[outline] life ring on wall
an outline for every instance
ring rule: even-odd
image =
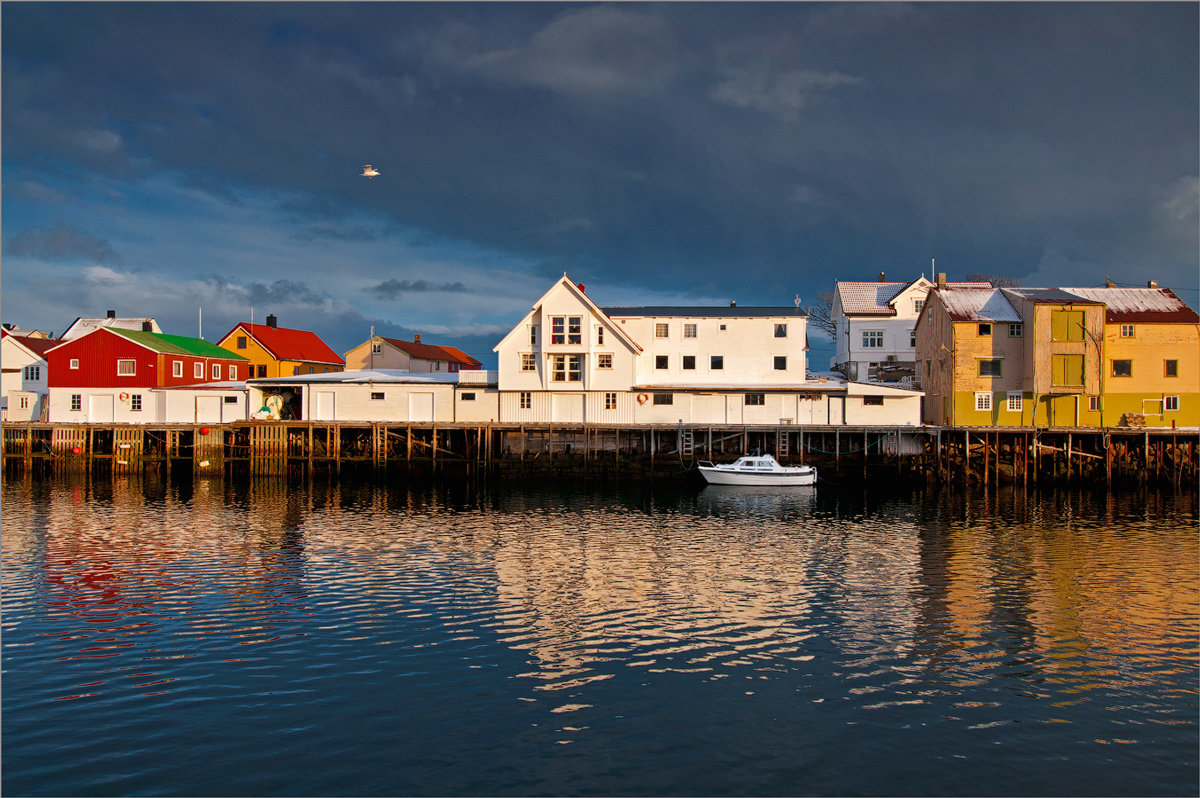
[[[125,402],[129,400],[130,394],[126,392],[122,392],[119,396],[120,401]]]
[[[637,395],[637,400],[639,404],[645,404],[649,399],[649,395],[645,393]]]

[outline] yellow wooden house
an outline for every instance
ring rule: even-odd
[[[312,332],[278,327],[276,317],[269,314],[265,324],[239,323],[217,342],[219,346],[247,358],[250,362],[250,378],[261,378],[337,372],[344,371],[344,360]]]

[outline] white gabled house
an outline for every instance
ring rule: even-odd
[[[837,281],[831,312],[831,320],[836,327],[835,352],[829,366],[852,380],[871,380],[894,381],[914,376],[916,357],[916,323],[933,282],[923,276],[911,282],[887,282],[881,272],[877,282]],[[992,288],[987,282],[956,282],[947,284],[953,288]]]
[[[3,411],[3,419],[10,421],[40,421],[47,409],[46,398],[49,392],[48,383],[48,365],[44,354],[59,342],[45,337],[21,336],[6,329],[0,332],[0,366],[2,373],[0,380],[0,407]]]

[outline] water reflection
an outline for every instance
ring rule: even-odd
[[[634,711],[704,729],[711,719],[688,695],[709,695],[811,732],[813,706],[831,731],[819,745],[874,745],[881,730],[945,727],[935,756],[983,756],[992,745],[1016,743],[1005,727],[1079,728],[1072,740],[1163,746],[1163,727],[1185,730],[1165,743],[1176,752],[1195,738],[1195,667],[1199,630],[1195,499],[996,493],[978,497],[849,496],[816,489],[545,487],[418,489],[388,484],[191,483],[44,484],[18,481],[4,485],[4,626],[6,726],[6,787],[29,787],[42,767],[37,741],[102,718],[110,725],[184,713],[199,705],[253,712],[265,735],[310,726],[310,714],[347,711],[373,729],[398,722],[380,708],[382,695],[420,714],[431,735],[465,713],[482,714],[481,728],[492,728],[528,705],[529,728],[547,728],[554,744],[603,744],[606,725]],[[252,742],[206,719],[210,749],[236,761],[257,762]],[[160,765],[147,765],[128,790],[162,788]],[[1050,735],[1031,756],[1067,755],[1073,743]],[[324,752],[289,736],[284,750],[315,763]],[[146,751],[179,743],[185,728],[143,741]],[[651,697],[635,689],[651,683],[687,686]],[[53,786],[72,792],[95,785],[78,775]],[[432,792],[452,792],[463,784],[445,776]],[[628,792],[655,792],[656,781],[631,782]],[[857,791],[890,791],[863,775]]]

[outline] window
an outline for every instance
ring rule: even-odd
[[[531,353],[521,353],[521,371],[536,371],[536,363],[535,356]]]
[[[684,355],[682,358],[682,368],[685,370],[695,370],[695,363],[696,359],[694,355]]]
[[[612,369],[612,353],[602,353],[597,355],[597,369]]]
[[[194,365],[194,378],[203,379],[204,373],[204,364],[201,362],[196,362]]]
[[[884,396],[863,396],[863,406],[882,406],[884,403]]]
[[[1178,360],[1164,360],[1164,377],[1178,377]]]
[[[265,364],[257,365],[257,377],[262,378],[266,378],[267,368]]]
[[[604,334],[605,332],[603,327],[599,326],[596,329],[596,341],[597,345],[604,345]]]
[[[980,323],[978,326],[978,335],[981,337],[990,337],[992,334],[992,323]]]
[[[247,336],[237,336],[236,349],[243,350],[247,348]]]
[[[1083,336],[1085,315],[1083,311],[1069,310],[1054,310],[1051,314],[1051,332],[1053,341],[1083,341]]]
[[[685,323],[683,326],[683,338],[697,338],[697,324],[693,323]]]
[[[300,366],[294,366],[293,369],[292,374],[295,375],[299,375],[300,373]]]
[[[531,409],[531,392],[527,391],[521,391],[519,394],[519,409]]]
[[[560,316],[556,316],[551,318],[552,327],[551,344],[564,344],[566,340],[565,335],[565,329],[566,321],[565,317]]]
[[[1125,338],[1130,338],[1135,336],[1135,324],[1122,324],[1120,330],[1120,337]]]
[[[1132,361],[1128,359],[1112,360],[1112,376],[1117,377],[1128,377],[1132,376]]]
[[[476,401],[476,392],[465,392],[461,394],[461,401]]]
[[[1164,396],[1164,411],[1179,411],[1179,396]]]
[[[29,409],[29,396],[21,396],[19,405],[20,409]]]
[[[984,377],[998,377],[1002,376],[1002,359],[981,359],[979,362],[979,376]]]
[[[132,359],[117,359],[117,374],[120,376],[132,376],[136,374],[136,361]]]
[[[568,338],[567,343],[577,345],[582,343],[581,322],[581,316],[572,316],[568,318]]]
[[[134,412],[140,412],[142,409],[142,395],[138,394],[134,394],[130,396],[130,410]]]
[[[219,380],[221,376],[221,366],[218,364],[212,364],[212,380]]]
[[[34,366],[28,366],[23,369],[23,379],[27,381],[35,381],[40,379],[40,366],[32,365]]]
[[[1010,338],[1019,338],[1023,337],[1023,327],[1022,323],[1008,323],[1008,334]]]
[[[774,338],[787,338],[787,323],[776,323],[774,326]]]
[[[375,401],[381,401],[385,400],[385,392],[370,392],[370,400]]]
[[[761,406],[765,405],[765,393],[747,393],[745,396],[745,405],[750,406]]]
[[[535,325],[531,325],[529,329],[530,329],[530,345],[536,346],[538,341],[537,340],[537,335],[538,327]]]
[[[72,394],[70,398],[70,411],[80,411],[82,408],[82,398],[81,394]]]
[[[1023,393],[1019,391],[1009,391],[1007,394],[1007,410],[1013,412],[1021,412],[1023,409]]]
[[[78,358],[70,358],[69,368],[73,370],[78,370],[80,366],[79,367],[80,362]]]
[[[176,378],[183,378],[183,362],[177,360],[172,362],[172,376]]]
[[[1101,408],[1101,402],[1099,396],[1089,396],[1089,412],[1099,412]]]
[[[382,343],[373,343],[371,349],[371,355],[382,355]]]
[[[883,348],[883,331],[877,330],[863,330],[862,344],[863,348]]]
[[[667,355],[657,355],[655,358],[655,368],[659,370],[669,369],[669,359]]]
[[[926,300],[922,299],[914,299],[914,309],[915,313],[920,314],[923,309]]]
[[[910,347],[915,348],[917,343],[916,335],[915,330],[910,330]]]
[[[655,338],[667,338],[669,330],[667,323],[656,323],[655,328]]]
[[[787,356],[774,356],[774,370],[787,370]]]
[[[726,331],[726,324],[720,324],[719,326],[719,330],[722,331]]]
[[[673,394],[667,393],[654,393],[652,401],[652,405],[673,405]]]
[[[975,392],[975,407],[976,411],[990,411],[992,408],[992,394],[989,392]]]
[[[316,372],[315,371],[314,367],[310,366],[309,368],[308,366],[308,374],[312,374]],[[214,367],[214,372],[219,374],[219,367]]]
[[[1052,355],[1052,385],[1059,386],[1084,386],[1084,355]]]
[[[582,355],[555,355],[551,357],[552,367],[552,382],[579,382],[582,378]]]
[[[236,396],[228,396],[228,395],[224,397],[224,404],[236,404],[239,402],[239,398]]]
[[[613,410],[617,409],[617,394],[614,392],[606,392],[604,395],[604,410]]]

